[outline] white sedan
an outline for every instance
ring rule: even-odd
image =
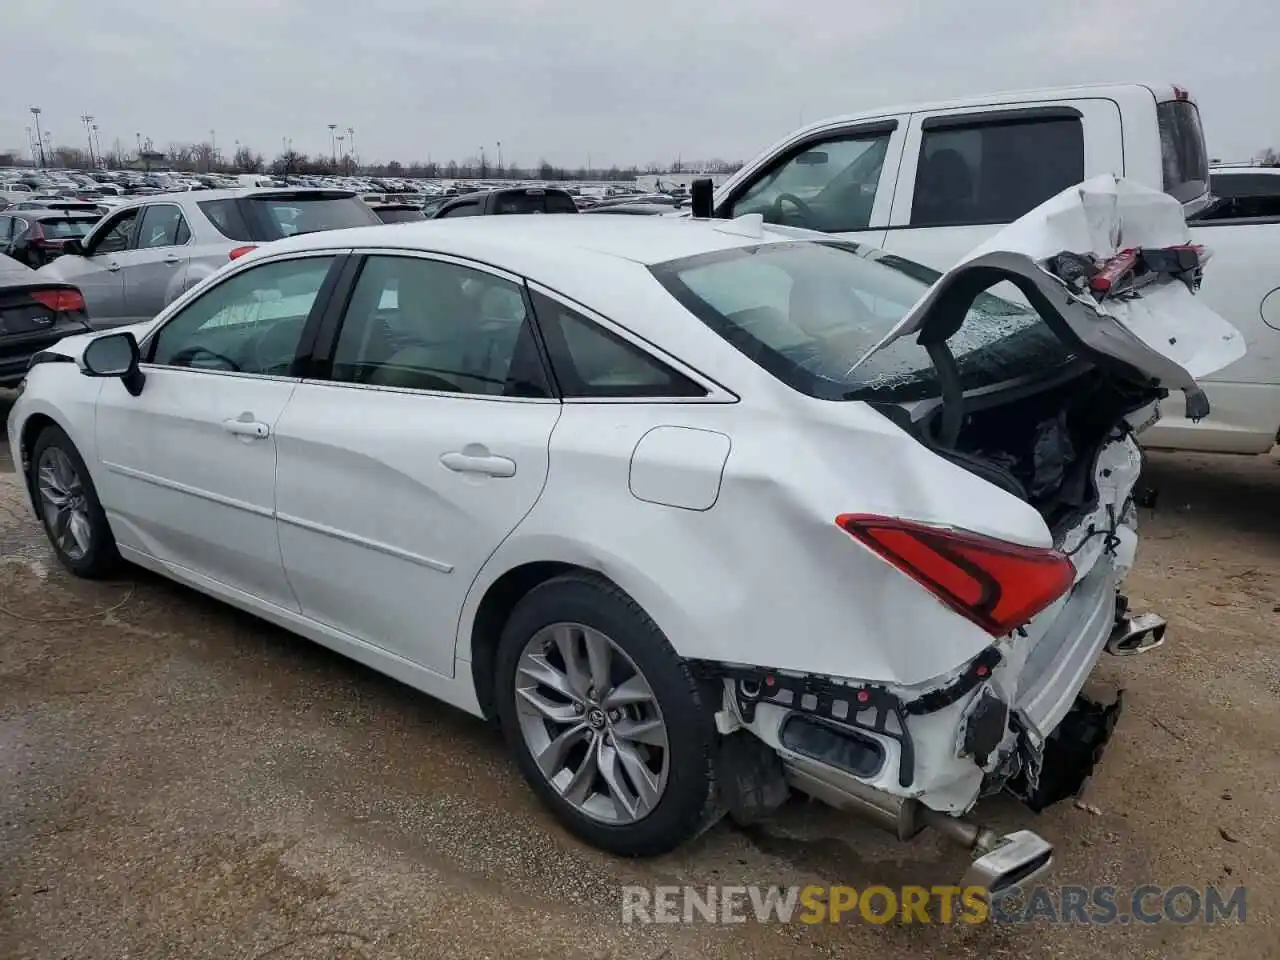
[[[572,832],[627,856],[661,853],[696,835],[726,809],[741,819],[765,815],[793,789],[874,816],[905,838],[929,823],[976,851],[970,880],[998,889],[1039,875],[1052,847],[1029,830],[1000,837],[963,817],[982,793],[1008,787],[1037,809],[1076,790],[1113,725],[1115,710],[1076,697],[1102,651],[1136,653],[1159,642],[1163,622],[1128,618],[1117,586],[1133,560],[1139,451],[1126,418],[1172,387],[1201,402],[1193,376],[1239,352],[1238,333],[1193,300],[1198,260],[1163,197],[1112,182],[1065,194],[936,282],[925,269],[864,247],[742,221],[560,216],[480,218],[319,233],[269,244],[229,265],[145,325],[65,340],[35,360],[7,425],[32,502],[62,563],[79,576],[104,577],[123,558],[231,603],[501,725],[527,780]],[[1121,268],[1098,200],[1150,249]],[[1012,281],[1033,308],[993,297],[987,288]],[[1065,236],[1093,258],[1048,258]]]

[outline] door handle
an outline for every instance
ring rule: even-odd
[[[181,262],[180,258],[172,256],[167,257],[163,258],[162,262],[169,265],[173,265],[177,264]]]
[[[251,419],[252,414],[244,414],[239,418],[222,420],[222,427],[230,434],[254,439],[266,439],[270,434],[270,429],[267,424]]]
[[[500,478],[509,478],[516,474],[516,462],[501,456],[469,454],[455,451],[443,454],[440,458],[441,463],[448,469],[455,472],[480,474]]]
[[[119,264],[115,262],[111,262],[106,265],[105,269],[110,272],[118,272],[121,268]]]

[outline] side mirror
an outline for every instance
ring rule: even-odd
[[[690,188],[690,199],[693,218],[710,218],[714,216],[714,184],[710,178],[700,178],[693,181]]]
[[[81,239],[73,237],[68,239],[63,243],[62,252],[65,255],[85,256],[85,252]]]
[[[136,397],[140,394],[146,378],[139,368],[140,356],[138,344],[132,332],[120,332],[95,338],[85,348],[82,355],[81,373],[87,376],[105,378],[119,378],[130,394]]]

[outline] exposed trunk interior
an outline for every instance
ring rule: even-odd
[[[1122,436],[1124,417],[1162,396],[1162,391],[1132,383],[1090,365],[1081,365],[1079,372],[1042,388],[1024,387],[964,402],[964,412],[955,444],[936,452],[1035,506],[1056,535],[1097,498],[1092,469],[1099,452],[1108,440]],[[946,416],[944,409],[935,409],[921,426],[925,435],[938,436],[931,421]]]

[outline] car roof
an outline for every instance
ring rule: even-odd
[[[312,195],[323,194],[331,195],[335,199],[359,196],[355,192],[342,188],[314,187],[240,187],[196,191],[184,190],[167,192],[163,190],[153,194],[128,196],[126,203],[116,208],[111,212],[115,213],[133,206],[160,201],[175,202],[183,200],[193,203],[200,203],[219,200],[266,195],[273,196],[284,196],[294,194]]]
[[[274,242],[263,251],[350,248],[394,248],[449,253],[494,264],[537,279],[537,265],[568,256],[617,260],[650,265],[710,252],[802,238],[814,239],[816,235],[763,224],[756,217],[732,221],[666,217],[590,217],[567,214],[530,214],[436,220],[399,224],[394,231],[385,230],[385,225],[310,233]]]

